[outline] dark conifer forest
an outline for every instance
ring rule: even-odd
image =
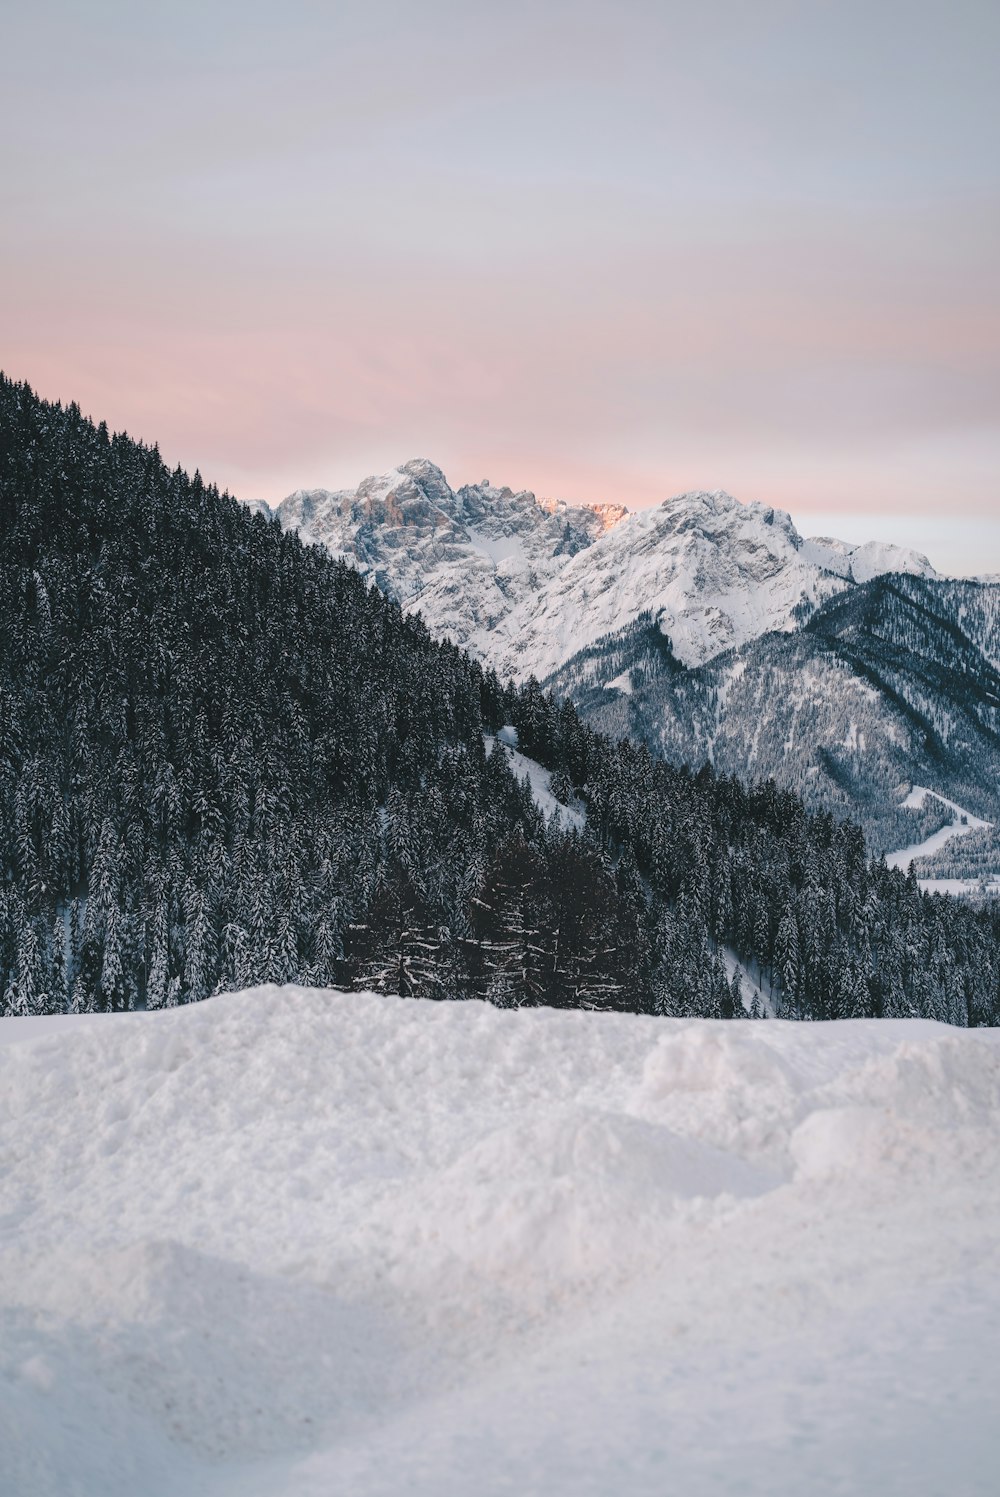
[[[135,442],[0,377],[0,1006],[8,1014],[163,1007],[265,982],[345,986],[427,997],[727,1017],[762,1010],[729,974],[736,956],[777,1015],[802,1018],[923,1015],[965,1025],[1000,1021],[1000,912],[920,893],[915,880],[870,859],[858,826],[806,810],[795,794],[671,766],[635,744],[610,742],[533,683],[515,689],[427,631],[349,569]],[[551,772],[556,797],[587,810],[583,831],[543,816],[494,737],[505,724],[516,729],[521,750]]]

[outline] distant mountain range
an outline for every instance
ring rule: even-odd
[[[581,651],[545,682],[552,690],[573,699],[587,721],[614,737],[628,736],[646,743],[673,762],[713,763],[719,771],[749,777],[772,776],[817,808],[836,809],[860,818],[875,850],[907,845],[909,813],[899,808],[913,782],[928,785],[987,818],[997,816],[1000,758],[1000,586],[893,573],[856,586],[831,598],[793,633],[769,632],[692,669],[679,662],[649,615]]]
[[[772,629],[794,629],[837,592],[890,571],[936,576],[927,558],[909,549],[873,543],[862,546],[801,537],[787,513],[757,504],[744,505],[725,493],[688,493],[636,514],[619,505],[569,506],[487,483],[452,490],[439,467],[416,459],[384,476],[367,478],[353,491],[300,490],[286,498],[275,511],[282,525],[342,556],[410,611],[419,611],[433,634],[449,637],[513,679],[549,678],[582,648],[646,615],[671,642],[673,653],[684,665],[697,666]]]
[[[452,489],[438,466],[416,459],[347,491],[299,490],[274,510],[281,524],[348,561],[409,611],[420,612],[433,635],[452,638],[506,678],[530,679],[574,701],[586,719],[606,732],[646,743],[671,760],[754,778],[773,777],[815,806],[857,815],[877,848],[905,842],[914,815],[900,806],[913,782],[929,785],[988,817],[1000,810],[1000,585],[991,580],[950,582],[918,551],[894,545],[802,537],[786,512],[717,493],[690,492],[635,514],[618,505],[570,506],[484,482]]]

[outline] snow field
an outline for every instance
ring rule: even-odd
[[[1000,1031],[954,1031],[928,1022],[724,1023],[416,1002],[358,994],[267,988],[156,1014],[4,1022],[0,1043],[0,1493],[34,1494],[289,1494],[613,1494],[994,1493],[1000,1464],[994,1365],[1000,1315],[994,1256],[1000,1219]]]
[[[921,809],[928,795],[934,795],[953,811],[953,820],[920,843],[911,845],[886,855],[887,866],[907,871],[914,860],[939,852],[948,842],[974,831],[990,827],[992,823],[976,816],[945,796],[921,786],[914,786],[901,805]],[[1000,887],[1000,875],[995,874],[986,879],[980,878],[972,879],[932,877],[918,880],[919,887],[925,892],[959,896],[984,892],[997,892]]]
[[[922,807],[928,795],[933,795],[954,813],[953,820],[921,842],[887,854],[885,860],[888,867],[906,871],[914,860],[937,852],[951,840],[977,830],[989,827],[991,823],[972,814],[947,797],[921,786],[914,786],[906,798],[901,804],[905,807],[917,809]],[[943,880],[920,880],[920,887],[924,889],[935,889],[939,892],[956,892],[942,887]]]

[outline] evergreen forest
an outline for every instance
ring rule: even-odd
[[[426,629],[349,568],[201,480],[165,466],[158,452],[0,376],[0,1010],[9,1015],[160,1008],[258,984],[294,982],[424,997],[721,1017],[772,1014],[800,1019],[923,1015],[961,1025],[1000,1023],[1000,910],[922,894],[915,880],[870,857],[861,828],[774,786],[671,764],[638,743],[610,740],[533,681],[514,688]],[[586,810],[582,828],[542,813],[497,736],[501,730],[546,771],[557,801]]]

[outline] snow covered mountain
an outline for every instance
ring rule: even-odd
[[[897,809],[909,786],[918,782],[994,818],[1000,808],[1000,585],[895,575],[873,579],[832,598],[796,633],[769,632],[692,669],[678,661],[649,615],[582,650],[545,683],[558,694],[572,697],[584,717],[602,732],[641,740],[676,764],[712,762],[720,773],[775,779],[817,808],[848,811],[861,821],[875,849],[893,847],[904,830]]]
[[[500,668],[520,679],[531,673],[544,679],[583,646],[648,612],[682,664],[693,667],[767,632],[794,629],[831,596],[884,570],[936,575],[927,558],[889,545],[854,547],[834,540],[803,540],[787,512],[754,503],[745,505],[725,493],[693,492],[671,499],[654,509],[633,514],[586,551],[569,559],[549,587],[523,603],[500,624],[494,649]]]
[[[794,629],[830,596],[888,570],[936,576],[928,558],[908,549],[872,543],[857,548],[833,539],[802,539],[787,512],[754,503],[745,505],[725,493],[690,492],[635,514],[618,505],[572,507],[483,482],[453,490],[438,467],[416,459],[384,476],[366,478],[355,491],[298,490],[276,508],[281,524],[351,562],[410,611],[419,611],[433,634],[450,637],[507,676],[546,678],[585,646],[649,613],[684,665],[694,666],[773,629]]]
[[[277,508],[280,523],[345,558],[411,611],[419,611],[433,634],[451,637],[505,677],[530,678],[575,702],[593,726],[646,743],[673,762],[714,763],[721,772],[779,781],[818,808],[850,813],[861,821],[877,849],[909,840],[898,809],[911,783],[926,784],[994,818],[1000,811],[994,787],[1000,768],[1000,723],[995,704],[1000,685],[1000,588],[983,582],[948,582],[918,551],[874,541],[856,547],[831,537],[803,538],[786,512],[719,492],[689,492],[644,511],[555,504],[484,483],[453,490],[435,465],[417,459],[350,492],[298,491]]]
[[[298,530],[303,539],[324,545],[331,553],[350,562],[409,610],[420,612],[431,631],[491,659],[488,643],[494,630],[521,603],[552,581],[567,561],[621,521],[628,514],[623,506],[573,506],[537,500],[533,494],[491,485],[488,481],[452,490],[439,467],[418,458],[385,475],[366,478],[355,491],[299,490],[288,497],[275,511],[284,528]]]

